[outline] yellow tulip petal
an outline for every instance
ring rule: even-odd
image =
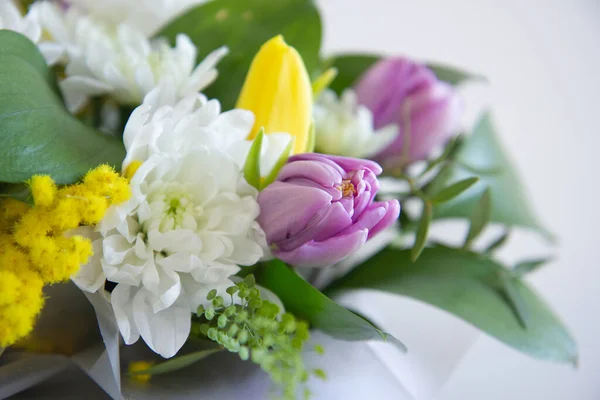
[[[265,43],[254,58],[244,84],[236,107],[254,112],[255,118],[255,124],[248,139],[253,139],[261,128],[265,129],[265,134],[281,132],[286,132],[295,137],[294,154],[305,152],[309,138],[309,131],[312,115],[312,93],[311,82],[302,59],[298,52],[292,47],[287,45],[280,34]]]

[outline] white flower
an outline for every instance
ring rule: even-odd
[[[117,284],[111,295],[111,301],[120,330],[127,344],[135,342],[141,336],[151,349],[165,357],[171,357],[181,348],[190,333],[191,315],[201,304],[208,306],[206,295],[212,288],[222,292],[233,283],[229,278],[239,271],[239,266],[254,265],[263,256],[264,234],[255,220],[259,213],[256,190],[245,182],[240,166],[230,155],[236,147],[236,143],[243,142],[253,123],[253,115],[247,111],[235,110],[221,114],[218,101],[207,101],[202,95],[193,95],[174,106],[151,107],[147,103],[134,111],[127,126],[124,139],[128,155],[125,165],[131,161],[144,161],[131,179],[132,198],[125,203],[111,207],[96,229],[98,235],[94,242],[95,255],[73,280],[83,289],[92,292],[100,289],[105,279]]]
[[[149,92],[161,83],[173,87],[175,101],[202,90],[217,78],[216,64],[227,54],[227,48],[221,47],[210,54],[196,67],[197,49],[188,37],[182,34],[177,36],[175,47],[171,47],[164,39],[148,39],[143,33],[126,23],[114,24],[98,20],[84,14],[77,8],[72,6],[65,11],[54,4],[47,2],[40,2],[33,5],[30,13],[41,25],[51,38],[51,43],[62,48],[64,60],[66,64],[65,73],[66,77],[60,84],[67,106],[72,113],[78,111],[91,96],[108,94],[121,104],[134,105],[140,104]]]
[[[39,43],[42,39],[42,29],[38,21],[29,14],[24,16],[12,0],[0,0],[0,29],[12,30],[25,36],[34,43],[37,44],[40,51],[49,65],[53,65],[57,60],[61,53],[61,49],[51,43]]]
[[[90,14],[100,19],[117,24],[123,22],[131,26],[140,31],[149,37],[155,34],[165,25],[175,18],[194,6],[204,3],[207,0],[137,0],[133,1],[121,0],[69,0],[70,4],[80,7]]]
[[[175,99],[172,87],[165,85],[160,85],[146,96],[142,105],[133,112],[124,130],[123,140],[128,151],[123,168],[133,161],[144,161],[153,154],[164,152],[184,152],[195,146],[206,146],[219,148],[235,160],[241,169],[244,165],[251,143],[247,138],[254,124],[254,116],[252,112],[241,109],[235,109],[221,114],[220,103],[216,100],[208,100],[201,94],[191,95],[174,105]],[[293,138],[289,133],[275,133],[264,136],[261,151],[261,176],[267,176]],[[207,130],[213,134],[207,135]]]
[[[357,103],[356,93],[351,89],[347,89],[342,94],[339,100],[333,91],[325,90],[320,96],[314,106],[316,145],[316,150],[323,153],[361,158],[367,158],[376,154],[388,145],[398,136],[399,128],[394,124],[388,125],[376,131],[373,128],[373,117],[371,111]]]

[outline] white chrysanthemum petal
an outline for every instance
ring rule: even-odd
[[[132,303],[133,319],[138,330],[145,343],[155,352],[165,358],[173,357],[183,345],[187,339],[191,328],[190,308],[186,301],[182,298],[170,307],[164,309],[158,312],[155,312],[150,302],[152,297],[146,290],[140,289],[135,296]]]
[[[110,296],[111,302],[117,323],[122,336],[126,344],[130,345],[134,343],[139,339],[140,335],[137,327],[133,320],[133,299],[134,295],[137,291],[137,288],[122,284],[114,288]]]
[[[149,37],[156,33],[167,23],[177,16],[196,5],[203,4],[206,0],[138,0],[134,1],[114,0],[69,0],[69,3],[73,4],[85,9],[91,14],[101,19],[116,23],[126,22]]]
[[[65,73],[67,79],[76,79],[75,83],[61,85],[69,110],[78,111],[90,97],[100,94],[108,94],[121,104],[136,105],[141,103],[145,96],[158,86],[163,86],[164,93],[157,93],[153,96],[163,104],[173,104],[184,97],[198,92],[214,81],[217,75],[216,65],[227,53],[227,48],[223,47],[212,52],[200,64],[196,65],[197,48],[185,34],[178,34],[175,47],[171,47],[164,38],[151,39],[137,28],[124,21],[117,23],[87,14],[79,7],[72,5],[66,8],[62,8],[48,1],[34,3],[27,17],[47,33],[39,48],[47,49],[46,59],[53,62],[62,61],[66,62]],[[11,21],[15,18],[11,15]]]
[[[317,151],[324,153],[351,157],[366,158],[373,156],[390,144],[398,136],[399,128],[395,125],[389,125],[377,131],[373,130],[373,120],[372,113],[365,107],[358,104],[356,94],[352,89],[346,89],[339,99],[332,90],[325,90],[320,96],[314,107],[316,146]]]

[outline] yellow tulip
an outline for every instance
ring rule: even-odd
[[[280,132],[286,132],[292,135],[295,139],[293,150],[294,154],[306,152],[309,140],[309,130],[312,118],[312,91],[310,79],[302,59],[296,50],[285,43],[284,38],[280,35],[268,41],[263,45],[253,60],[246,78],[236,107],[252,111],[255,116],[255,122],[252,132],[247,139],[253,139],[262,127],[266,134]]]

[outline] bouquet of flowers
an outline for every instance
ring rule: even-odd
[[[448,311],[512,347],[539,358],[576,364],[577,350],[566,328],[523,279],[548,259],[530,259],[508,267],[493,257],[515,228],[531,229],[551,241],[553,236],[539,223],[498,140],[489,112],[471,130],[463,131],[460,121],[464,105],[457,86],[481,78],[457,68],[414,61],[409,58],[359,54],[325,56],[320,52],[322,26],[318,10],[311,0],[114,0],[0,1],[0,193],[0,343],[5,359],[20,351],[76,354],[82,347],[77,334],[100,331],[111,368],[101,371],[118,386],[112,397],[120,397],[119,344],[143,343],[158,356],[128,364],[128,375],[142,382],[154,375],[193,369],[226,351],[260,367],[272,380],[272,396],[293,399],[310,395],[310,377],[326,378],[327,366],[318,369],[305,363],[306,352],[321,354],[328,349],[309,339],[314,329],[344,341],[384,340],[405,350],[400,340],[386,333],[364,316],[333,301],[342,294],[358,289],[370,289],[413,298]],[[93,306],[96,316],[61,326],[61,337],[51,334],[53,300],[72,281]],[[466,221],[464,238],[434,241],[428,233],[430,225],[449,218]],[[88,302],[84,296],[70,291],[62,311],[73,316]],[[481,236],[490,224],[502,228],[497,238]]]

